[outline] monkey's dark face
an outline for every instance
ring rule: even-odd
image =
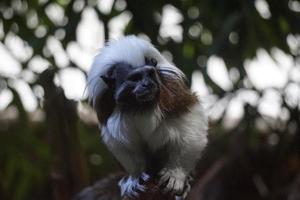
[[[135,68],[128,64],[124,63],[117,63],[112,69],[106,76],[102,76],[102,78],[113,91],[113,95],[116,103],[126,109],[137,109],[142,110],[150,107],[155,105],[158,99],[159,93],[159,79],[158,75],[154,66],[147,65]]]

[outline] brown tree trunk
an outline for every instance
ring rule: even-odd
[[[53,82],[54,74],[55,74],[54,70],[45,70],[40,76],[40,82],[44,89],[45,93],[45,100],[44,105],[45,107],[49,142],[52,149],[53,158],[52,159],[51,174],[53,193],[53,199],[58,200],[69,200],[75,194],[88,184],[88,179],[86,169],[86,163],[81,151],[77,128],[77,120],[78,122],[76,106],[77,106],[76,101],[69,100],[65,97],[63,89],[56,86]]]
[[[175,196],[173,195],[167,194],[162,194],[160,189],[157,184],[157,180],[153,179],[151,179],[146,183],[144,183],[147,188],[145,192],[140,194],[139,198],[120,197],[120,191],[118,186],[118,182],[124,175],[124,173],[120,173],[116,174],[110,175],[105,178],[86,188],[75,197],[74,200],[175,200]]]

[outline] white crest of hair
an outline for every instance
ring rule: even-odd
[[[119,62],[124,62],[129,64],[135,67],[140,67],[145,65],[145,57],[150,58],[155,58],[157,61],[157,68],[161,69],[161,73],[166,73],[172,76],[176,76],[173,78],[181,78],[181,79],[185,77],[182,71],[167,61],[152,44],[145,40],[132,35],[131,36],[127,36],[120,39],[108,42],[102,49],[100,53],[96,56],[90,70],[88,74],[88,88],[89,100],[94,104],[97,97],[101,97],[107,87],[100,77],[100,76],[105,74],[113,65]]]

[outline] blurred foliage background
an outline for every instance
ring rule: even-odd
[[[84,93],[75,85],[84,79],[93,57],[103,45],[105,41],[129,34],[136,34],[151,41],[169,59],[185,72],[193,88],[205,89],[206,93],[200,93],[210,118],[210,144],[197,169],[194,187],[189,198],[210,200],[229,199],[284,199],[295,200],[300,198],[300,67],[299,63],[300,27],[300,0],[168,0],[164,1],[154,0],[98,0],[0,0],[0,7],[0,102],[0,193],[0,199],[20,200],[25,199],[69,199],[85,187],[108,175],[119,170],[119,166],[101,143],[94,114],[86,101]],[[251,75],[251,69],[256,65],[248,63],[260,57],[259,53],[269,56],[271,61],[277,64],[284,81],[279,84],[260,86]],[[261,79],[273,81],[272,67],[259,74]],[[218,74],[218,70],[225,71],[226,85],[216,81],[213,74]],[[71,79],[71,89],[64,86],[64,80],[72,78],[75,72],[80,74],[79,79]],[[81,91],[82,97],[71,99],[69,94],[72,89]],[[276,115],[269,115],[264,112],[264,107],[268,107],[271,112],[276,111]],[[208,67],[213,58],[217,68]],[[232,117],[231,113],[237,113],[238,117]],[[265,98],[277,102],[273,104]]]

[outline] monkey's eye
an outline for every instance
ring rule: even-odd
[[[147,58],[146,56],[145,61],[145,63],[152,66],[156,67],[158,62],[157,61],[155,58]]]

